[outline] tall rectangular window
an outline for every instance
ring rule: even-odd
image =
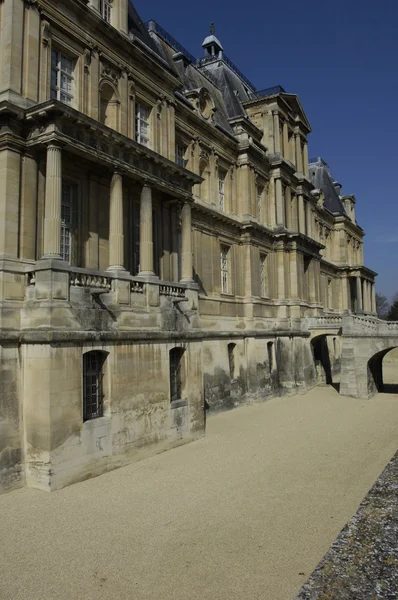
[[[224,210],[225,204],[225,184],[226,172],[223,170],[219,169],[218,172],[218,207],[220,210]]]
[[[186,146],[180,143],[178,143],[177,145],[176,143],[175,156],[176,164],[180,166],[185,168],[187,163],[187,160],[185,159],[186,151],[187,150]]]
[[[260,254],[260,293],[261,297],[266,297],[268,294],[268,284],[267,261],[267,255],[265,254]]]
[[[74,61],[60,52],[53,49],[51,56],[51,98],[59,100],[69,105],[72,105],[74,95],[74,79],[73,75],[74,71]]]
[[[225,245],[221,245],[221,292],[225,294],[231,293],[230,270],[230,247]]]
[[[135,140],[139,143],[145,146],[149,146],[149,117],[150,113],[149,109],[137,103],[135,109]]]
[[[169,353],[170,373],[170,398],[171,402],[179,401],[182,397],[183,380],[182,371],[182,361],[184,353],[184,349],[179,347],[171,349]]]
[[[63,183],[62,186],[61,213],[61,257],[65,262],[71,263],[72,239],[73,213],[73,185]]]
[[[99,3],[99,7],[100,13],[102,17],[106,22],[111,23],[112,2],[112,0],[100,0]]]
[[[99,351],[89,351],[83,355],[83,420],[86,421],[103,416],[103,388],[104,364],[106,357],[106,353]]]

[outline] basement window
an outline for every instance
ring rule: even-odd
[[[83,420],[86,421],[101,417],[103,416],[103,400],[104,396],[103,391],[104,365],[106,358],[106,353],[101,351],[91,351],[83,354]]]

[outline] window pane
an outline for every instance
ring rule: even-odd
[[[70,74],[72,74],[73,70],[73,64],[72,60],[62,55],[61,58],[61,69],[66,72]]]
[[[51,64],[53,67],[57,67],[58,63],[58,52],[54,50],[52,50],[51,59]]]

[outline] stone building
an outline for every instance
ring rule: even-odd
[[[0,0],[0,472],[0,491],[26,485],[46,490],[55,489],[190,439],[204,432],[206,412],[306,389],[317,382],[316,351],[311,344],[310,319],[375,311],[374,273],[363,266],[363,232],[355,220],[355,196],[344,196],[323,159],[308,160],[307,140],[312,129],[297,96],[278,86],[258,91],[225,55],[213,27],[203,43],[204,57],[197,60],[153,20],[144,26],[129,0]],[[337,365],[340,348],[334,337],[333,364]]]

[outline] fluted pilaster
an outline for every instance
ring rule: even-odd
[[[303,171],[302,148],[301,150],[301,138],[299,133],[295,133],[296,154],[296,171],[302,173]]]
[[[284,226],[284,213],[283,200],[282,187],[282,183],[280,178],[275,180],[276,208],[276,225],[280,227],[280,226]]]
[[[121,173],[115,170],[111,181],[110,192],[110,213],[109,236],[109,265],[108,270],[123,270],[124,256],[123,214],[123,179]]]
[[[281,150],[280,145],[280,134],[279,119],[279,115],[278,111],[273,111],[273,118],[274,140],[274,152],[279,154]]]
[[[140,217],[140,268],[139,275],[154,276],[153,238],[152,205],[152,190],[148,185],[144,185],[141,194]]]
[[[186,201],[182,207],[181,216],[181,229],[182,251],[182,256],[181,281],[185,281],[187,282],[192,281],[192,243],[191,220],[191,202]]]
[[[50,259],[61,259],[61,214],[62,192],[62,151],[60,146],[55,143],[50,143],[47,148],[47,162],[46,173],[45,196],[44,238],[44,253],[43,258]]]

